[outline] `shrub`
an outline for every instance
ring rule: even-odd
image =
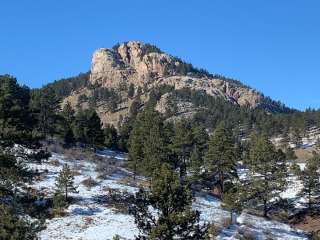
[[[61,194],[56,192],[53,198],[53,210],[54,216],[64,216],[65,214],[64,210],[67,206],[67,202],[65,201],[65,197]]]
[[[81,182],[84,186],[90,189],[91,188],[97,185],[98,184],[90,175],[90,177],[86,179]]]
[[[231,219],[230,218],[227,218],[223,219],[223,226],[224,228],[228,228],[231,224]]]
[[[208,227],[206,238],[207,239],[209,240],[214,239],[217,237],[220,232],[221,230],[222,229],[213,224],[210,224]]]

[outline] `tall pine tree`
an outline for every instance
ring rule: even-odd
[[[285,154],[280,150],[277,151],[272,143],[268,139],[266,136],[252,136],[248,157],[245,162],[248,172],[247,180],[244,185],[245,197],[247,201],[253,200],[257,203],[263,205],[263,215],[266,217],[269,210],[274,202],[273,200],[279,198],[281,192],[285,190],[286,186],[287,167]]]
[[[301,171],[300,176],[303,186],[302,190],[300,194],[301,195],[307,199],[308,207],[310,211],[314,205],[320,202],[320,157],[318,156],[314,156],[314,157],[308,160],[306,165],[304,169]]]
[[[140,231],[140,235],[136,239],[164,240],[171,239],[204,239],[206,228],[199,225],[199,212],[192,210],[192,196],[188,187],[186,184],[181,182],[178,175],[172,170],[168,164],[163,164],[154,174],[151,181],[150,191],[141,189],[135,194],[135,202],[132,211],[136,223]],[[155,210],[156,211],[150,211],[150,206]]]
[[[56,185],[56,194],[59,195],[59,194],[63,195],[66,202],[68,201],[69,192],[70,193],[77,193],[77,190],[75,186],[74,185],[74,176],[69,165],[65,164],[59,174],[56,180],[55,187]]]
[[[207,153],[206,151],[205,156],[205,162],[206,170],[211,174],[218,177],[218,181],[221,191],[221,196],[225,190],[225,179],[231,179],[237,176],[236,167],[235,149],[235,145],[232,139],[232,135],[228,129],[227,129],[223,123],[220,123],[212,135],[209,140]]]
[[[190,158],[193,145],[193,134],[192,129],[190,124],[187,120],[183,119],[176,123],[174,127],[174,133],[172,142],[171,147],[172,152],[174,153],[177,159],[176,165],[180,170],[180,175],[182,176],[186,174],[187,172],[187,166],[188,166],[190,162]]]

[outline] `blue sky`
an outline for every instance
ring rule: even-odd
[[[320,84],[320,0],[157,0],[129,0],[125,1],[87,0],[7,0],[0,3],[1,14],[0,27],[0,74],[8,73],[17,77],[18,81],[31,87],[39,87],[48,82],[89,70],[92,53],[98,47],[112,47],[115,43],[131,40],[138,40],[154,44],[163,50],[209,71],[237,79],[253,87],[274,99],[279,100],[291,107],[302,109],[309,107],[320,108],[319,88]]]

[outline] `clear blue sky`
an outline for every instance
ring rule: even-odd
[[[292,107],[303,109],[310,106],[316,108],[320,108],[319,86],[320,88],[320,0],[156,0],[130,0],[124,1],[86,0],[7,0],[0,3],[1,14],[0,21],[0,74],[8,73],[17,77],[19,82],[32,87],[38,87],[53,80],[75,75],[89,70],[92,52],[98,47],[112,47],[115,43],[131,40],[138,40],[154,44],[163,50],[209,71],[237,79]]]

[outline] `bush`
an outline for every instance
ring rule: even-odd
[[[26,220],[18,216],[13,207],[8,206],[4,204],[0,204],[0,239],[2,240],[23,239],[36,239],[36,233],[39,229],[37,228],[40,226],[36,226],[37,222],[35,222],[32,224]]]
[[[223,227],[225,228],[229,228],[229,227],[231,224],[231,219],[230,218],[226,218],[224,219],[223,220]]]
[[[61,194],[56,192],[53,198],[53,210],[54,216],[64,216],[65,214],[64,210],[67,206],[67,202],[65,201],[65,197]]]
[[[120,236],[119,235],[115,235],[113,238],[113,240],[120,240]]]
[[[117,162],[114,158],[110,158],[108,159],[104,158],[103,160],[96,162],[96,171],[99,172],[99,176],[100,178],[104,178],[104,177],[113,173],[117,168]]]
[[[222,229],[213,224],[210,224],[208,227],[206,238],[207,239],[209,240],[214,239],[217,237],[220,232],[221,230]]]
[[[81,182],[84,186],[90,189],[91,188],[97,185],[98,184],[90,175],[90,177],[86,179]]]
[[[255,232],[250,229],[247,227],[240,227],[238,231],[241,236],[240,240],[241,239],[246,240],[254,240],[256,239]]]
[[[47,151],[41,149],[41,150],[35,153],[30,154],[29,156],[30,160],[40,163],[42,162],[40,161],[44,159],[47,160],[51,157],[51,153]]]

